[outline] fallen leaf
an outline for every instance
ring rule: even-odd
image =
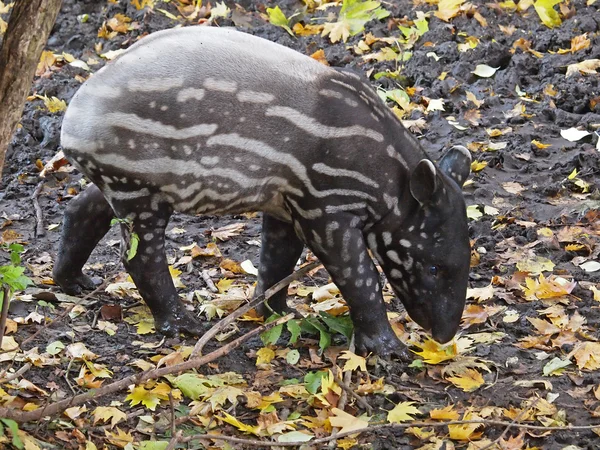
[[[418,408],[414,407],[415,402],[408,401],[406,402],[402,402],[396,405],[393,409],[388,412],[387,417],[387,421],[390,423],[400,423],[414,420],[414,415],[421,414]]]
[[[475,70],[470,73],[472,73],[480,77],[484,78],[488,78],[493,76],[499,68],[500,67],[494,68],[484,64],[478,64],[475,69]]]
[[[568,128],[570,129],[562,130],[560,132],[561,136],[571,142],[575,142],[580,140],[585,137],[590,135],[591,133],[585,130],[581,130],[576,128]]]

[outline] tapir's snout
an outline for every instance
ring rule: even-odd
[[[455,298],[445,298],[438,301],[421,301],[408,304],[404,304],[410,317],[414,321],[425,330],[430,333],[435,340],[441,344],[446,343],[453,339],[459,328],[465,302],[464,298],[462,301]]]

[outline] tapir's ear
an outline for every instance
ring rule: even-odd
[[[410,177],[409,185],[412,196],[422,205],[429,203],[433,198],[433,196],[438,187],[437,171],[435,166],[429,159],[422,159],[417,165]]]
[[[464,146],[456,145],[449,149],[443,156],[438,163],[438,167],[447,175],[457,183],[459,187],[462,187],[470,173],[471,163],[471,154]]]

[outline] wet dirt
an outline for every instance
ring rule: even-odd
[[[596,147],[600,125],[600,76],[594,74],[565,77],[567,65],[600,57],[600,6],[572,0],[573,15],[554,31],[542,24],[531,6],[527,13],[509,12],[494,4],[480,4],[476,10],[488,21],[485,28],[470,14],[459,15],[448,24],[432,16],[429,20],[429,31],[415,43],[411,58],[401,65],[399,84],[412,89],[411,102],[426,105],[433,99],[444,99],[444,110],[426,113],[416,108],[407,119],[425,118],[426,127],[418,137],[424,149],[436,160],[453,143],[468,146],[475,159],[488,165],[472,176],[472,183],[465,187],[466,204],[493,207],[498,210],[471,222],[471,239],[481,261],[472,268],[470,287],[483,287],[499,277],[510,281],[517,261],[509,256],[533,243],[534,252],[555,262],[554,272],[578,283],[566,308],[571,315],[577,310],[587,321],[590,340],[599,340],[600,311],[587,286],[600,283],[600,271],[587,273],[572,262],[575,256],[597,255],[600,227],[598,223],[600,154]],[[535,331],[527,318],[537,317],[545,305],[539,301],[527,301],[504,285],[503,295],[487,300],[486,305],[506,306],[517,311],[519,319],[510,323],[498,316],[468,328],[467,333],[497,331],[507,333],[499,343],[477,346],[474,355],[491,362],[486,387],[470,394],[438,382],[440,369],[418,370],[396,362],[376,373],[397,387],[397,392],[378,406],[390,410],[392,403],[414,399],[430,408],[447,405],[512,407],[536,394],[544,398],[549,392],[539,383],[527,387],[514,385],[516,380],[550,380],[557,408],[566,411],[566,422],[577,426],[598,423],[598,402],[593,395],[575,395],[584,388],[600,385],[600,373],[570,368],[560,377],[542,377],[542,368],[549,360],[540,359],[536,349],[525,350],[514,345]],[[51,265],[56,253],[60,227],[47,230],[48,225],[60,223],[67,202],[80,188],[80,176],[75,172],[58,173],[40,181],[40,162],[47,162],[58,150],[62,113],[50,114],[39,99],[27,102],[21,123],[9,148],[0,191],[0,208],[4,223],[1,231],[17,231],[26,249],[23,258],[39,288],[57,290],[43,282],[51,278]],[[174,26],[175,22],[159,12],[138,11],[127,2],[111,3],[88,0],[66,0],[46,48],[56,53],[66,52],[81,60],[96,55],[94,44],[103,42],[102,52],[128,47],[138,36]],[[102,292],[94,294],[83,316],[64,319],[46,329],[25,347],[44,346],[57,338],[67,342],[83,342],[113,370],[115,380],[138,371],[127,363],[147,352],[133,341],[160,342],[157,335],[138,336],[132,326],[120,321],[114,337],[91,328],[102,304],[117,302],[114,297]],[[270,4],[247,0],[239,1],[237,20],[221,19],[220,26],[234,26],[308,54],[322,48],[331,66],[346,67],[369,74],[398,69],[399,62],[366,62],[351,49],[364,35],[353,36],[347,43],[332,44],[319,36],[293,38],[284,31],[265,22],[260,16]],[[194,217],[175,215],[168,229],[185,228],[185,234],[167,233],[167,253],[176,260],[183,255],[181,247],[196,241],[201,248],[213,240],[206,231],[234,223],[245,223],[244,232],[218,245],[224,257],[258,264],[260,217]],[[69,101],[80,85],[75,76],[88,76],[83,69],[65,66],[34,80],[32,92]],[[387,20],[367,23],[366,31],[378,37],[398,35],[396,25],[416,18],[415,11],[434,11],[434,6],[399,0],[384,4],[391,14]],[[253,353],[263,345],[255,338],[203,373],[233,371],[243,374],[249,383],[264,387],[264,380],[256,379]],[[123,270],[119,262],[118,233],[113,228],[92,255],[87,272],[100,279]],[[589,430],[527,436],[528,444],[556,450],[571,444],[586,449],[598,448],[598,436]],[[536,230],[544,226],[556,232],[569,225],[578,225],[590,230],[588,251],[568,251],[556,242],[541,240]],[[63,369],[32,368],[27,379],[64,397],[70,394]],[[378,449],[419,447],[422,443],[398,430],[376,435],[362,435],[359,440]],[[108,41],[96,37],[103,22],[118,13],[126,14],[139,24],[139,29]],[[184,268],[182,294],[206,287],[198,272],[215,266],[219,260],[197,258]],[[23,317],[35,310],[51,318],[62,312],[61,304],[14,301],[10,317]],[[43,185],[38,199],[43,213],[44,235],[37,237],[32,195],[41,181]],[[282,378],[301,377],[304,370],[280,365],[269,380],[273,384]],[[558,49],[569,49],[573,37],[586,33],[592,44],[587,49],[560,54]],[[576,143],[561,138],[561,130],[577,126],[592,133]],[[39,324],[20,325],[15,337],[20,343],[37,331]],[[478,63],[499,69],[492,78],[480,78],[472,73]],[[288,17],[302,8],[302,3],[291,0],[277,2]],[[474,104],[466,98],[469,91],[482,102],[475,124],[469,122]],[[465,43],[467,35],[480,38],[476,48],[459,52],[457,44]],[[383,77],[372,84],[389,90],[398,87],[394,79]],[[180,343],[193,345],[193,339],[168,339],[160,348],[166,349]],[[52,439],[52,433],[27,425],[23,427],[39,437]],[[551,357],[568,355],[573,345],[548,350]],[[512,46],[522,37],[539,56]],[[494,440],[504,431],[501,427],[486,427],[485,435]],[[568,176],[576,169],[578,178],[590,185],[587,193]],[[324,285],[327,276],[321,272],[306,284]],[[128,296],[120,302],[125,310],[139,303]],[[509,129],[505,134],[493,138],[486,129]],[[465,129],[460,130],[448,121],[450,115]],[[541,149],[531,143],[535,140],[552,146]],[[512,36],[502,31],[500,27],[515,27]],[[507,186],[521,185],[518,194]],[[486,152],[490,142],[498,149]],[[0,265],[8,258],[1,252]],[[79,19],[86,13],[88,20],[84,23]],[[313,15],[327,17],[325,11]],[[240,278],[252,283],[252,277]]]

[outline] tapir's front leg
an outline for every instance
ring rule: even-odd
[[[398,340],[389,323],[383,299],[379,273],[367,252],[367,248],[362,232],[358,227],[359,222],[358,218],[344,215],[317,221],[312,221],[303,224],[303,229],[310,230],[309,246],[325,266],[349,306],[355,332],[355,343],[357,352],[364,354],[371,352],[383,356],[394,354],[403,358],[409,358],[405,346]]]
[[[291,274],[297,261],[301,254],[304,246],[301,240],[297,237],[292,224],[281,221],[267,214],[263,214],[262,238],[258,279],[255,296],[259,296],[279,281]],[[267,303],[275,311],[281,314],[286,308],[287,288],[284,288],[270,298]],[[263,315],[269,315],[269,310],[263,305],[257,309]]]
[[[168,268],[164,246],[164,233],[171,211],[164,205],[159,206],[158,211],[146,212],[151,210],[149,204],[147,209],[136,217],[133,221],[132,231],[138,234],[139,240],[137,252],[133,258],[127,261],[126,251],[123,256],[123,263],[134,281],[142,297],[151,310],[155,321],[155,327],[157,331],[168,336],[176,336],[179,332],[183,332],[197,335],[203,334],[203,330],[198,321],[193,318],[180,301]],[[128,224],[121,225],[124,242],[128,244],[130,240],[130,228]]]

